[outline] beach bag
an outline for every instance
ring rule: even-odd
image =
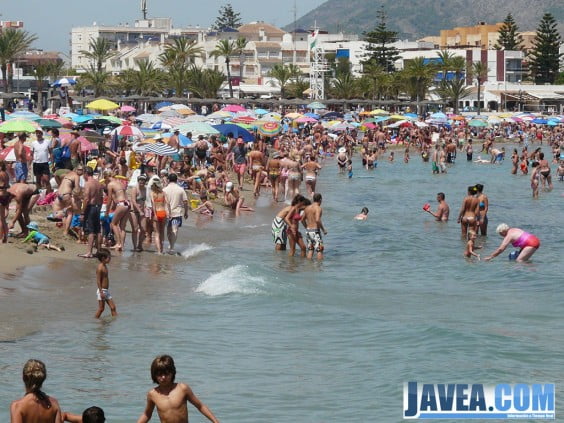
[[[71,157],[70,144],[66,145],[61,148],[61,159],[63,160],[72,158]]]

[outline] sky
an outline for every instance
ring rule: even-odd
[[[12,1],[2,0],[0,4],[0,21],[23,21],[25,30],[38,36],[38,40],[32,46],[47,51],[57,51],[68,54],[70,50],[70,32],[72,27],[97,25],[115,25],[128,22],[132,27],[135,20],[142,18],[140,0],[18,0]],[[294,21],[294,5],[296,5],[298,19],[327,0],[172,0],[147,0],[148,17],[173,17],[173,26],[177,28],[197,25],[208,27],[214,22],[220,8],[230,2],[234,10],[240,13],[243,23],[260,20],[282,27]]]

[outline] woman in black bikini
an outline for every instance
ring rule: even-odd
[[[545,160],[543,152],[539,152],[538,156],[539,160],[539,171],[541,178],[542,187],[545,188],[548,182],[548,188],[551,189],[553,188],[551,176],[550,177],[551,170],[550,166],[547,160]]]

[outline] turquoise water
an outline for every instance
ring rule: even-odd
[[[133,422],[143,410],[146,391],[152,386],[148,367],[156,354],[169,353],[175,358],[178,380],[187,382],[220,420],[227,422],[329,422],[401,422],[404,382],[449,383],[555,382],[559,404],[564,344],[562,265],[562,213],[564,183],[555,182],[555,190],[532,200],[528,177],[510,175],[508,161],[501,166],[480,165],[460,160],[446,175],[431,175],[430,165],[414,158],[409,164],[381,162],[374,172],[363,171],[356,160],[353,180],[339,175],[333,162],[327,162],[317,189],[324,194],[324,221],[328,231],[325,262],[311,262],[273,252],[269,225],[276,210],[265,197],[258,200],[257,213],[234,219],[217,217],[212,225],[193,218],[181,235],[184,258],[158,257],[148,254],[113,258],[110,268],[111,287],[120,315],[116,320],[95,321],[95,262],[54,262],[46,268],[28,268],[18,280],[0,280],[0,286],[16,288],[14,293],[0,298],[0,331],[21,327],[20,335],[0,342],[0,366],[4,383],[0,385],[0,421],[8,421],[9,402],[22,394],[21,367],[31,356],[45,361],[49,373],[44,390],[58,399],[65,410],[79,412],[94,403],[104,408],[109,422]],[[468,184],[483,183],[490,200],[490,235],[477,241],[490,254],[502,241],[494,229],[501,221],[528,230],[540,237],[542,245],[531,263],[519,264],[507,260],[508,251],[489,263],[468,261],[462,257],[463,245],[455,219]],[[441,225],[420,209],[428,201],[436,208],[435,195],[442,190],[451,208],[451,222]],[[366,223],[351,220],[365,205],[371,210]],[[189,408],[192,423],[206,420],[193,407]]]

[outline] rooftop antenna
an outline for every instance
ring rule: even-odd
[[[147,1],[145,0],[141,0],[141,11],[143,15],[143,20],[146,20],[147,18]]]
[[[296,42],[297,22],[297,4],[296,0],[294,0],[294,4],[293,13],[294,17],[293,36],[293,56],[292,54],[293,63],[295,66],[296,58]]]

